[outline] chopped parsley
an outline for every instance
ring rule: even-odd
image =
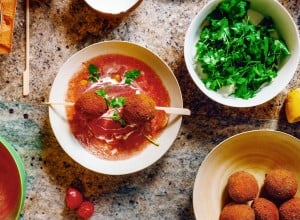
[[[132,82],[133,81],[135,80],[140,76],[141,72],[140,70],[135,69],[133,70],[129,70],[125,72],[125,83],[130,85]]]
[[[262,87],[268,84],[277,76],[277,72],[283,59],[291,54],[283,41],[273,37],[275,30],[274,23],[270,17],[266,17],[256,26],[252,24],[248,17],[247,12],[250,6],[250,2],[246,0],[223,0],[211,14],[210,13],[200,34],[200,38],[196,44],[196,63],[202,68],[202,74],[200,76],[206,87],[215,91],[221,91],[222,88],[231,87],[229,94],[230,95],[244,99],[252,98]]]
[[[123,106],[125,102],[125,98],[123,97],[116,97],[110,100],[110,106],[113,108],[119,108]]]
[[[96,90],[95,93],[100,96],[102,96],[105,100],[107,104],[107,106],[112,108],[115,109],[115,110],[112,116],[111,117],[112,120],[119,122],[122,127],[126,126],[126,124],[125,120],[120,117],[119,112],[117,108],[124,106],[125,100],[125,98],[123,97],[115,97],[111,99],[110,100],[105,90]]]
[[[119,108],[123,106],[125,102],[125,98],[123,97],[117,97],[110,99],[109,98],[105,90],[96,90],[95,93],[100,96],[102,96],[105,100],[108,106],[114,108]]]
[[[99,68],[95,65],[93,64],[89,64],[88,69],[89,76],[88,80],[91,82],[97,82],[100,78]]]
[[[100,96],[102,96],[106,101],[107,97],[107,94],[105,90],[96,90],[95,93]]]
[[[121,127],[125,127],[126,125],[126,121],[122,118],[121,118],[118,110],[115,110],[112,116],[111,115],[111,119],[118,122],[121,126]]]

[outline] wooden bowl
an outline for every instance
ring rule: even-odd
[[[265,130],[254,130],[235,135],[222,142],[213,149],[207,156],[202,163],[198,171],[194,185],[193,198],[193,203],[196,219],[201,220],[218,220],[222,209],[229,198],[225,189],[227,184],[228,177],[234,172],[242,170],[251,173],[257,179],[260,189],[263,184],[266,174],[269,170],[277,168],[283,168],[292,171],[296,176],[300,184],[300,140],[288,134],[279,131]],[[300,196],[300,190],[298,190],[296,196]]]

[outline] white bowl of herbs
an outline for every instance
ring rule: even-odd
[[[185,37],[184,50],[185,61],[189,72],[193,80],[203,93],[216,102],[229,106],[236,107],[250,107],[262,104],[270,100],[280,93],[287,85],[293,77],[298,65],[300,57],[300,43],[298,35],[297,27],[287,10],[277,0],[212,0],[202,8],[192,21],[188,29]]]

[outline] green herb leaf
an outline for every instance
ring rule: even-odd
[[[100,78],[99,68],[95,65],[93,64],[89,64],[88,69],[89,76],[88,80],[92,82],[95,82],[99,80]]]
[[[105,90],[96,90],[95,93],[100,96],[101,96],[105,99],[107,106],[110,106],[111,105],[111,101],[110,101],[108,96]]]
[[[270,17],[265,17],[260,24],[255,26],[251,24],[247,15],[247,11],[250,5],[248,0],[223,0],[211,14],[207,18],[200,34],[199,39],[195,46],[196,48],[196,63],[200,65],[203,73],[199,75],[207,88],[217,91],[226,86],[233,85],[234,87],[232,95],[240,98],[247,99],[251,98],[264,86],[270,83],[275,76],[283,59],[290,55],[290,53],[285,43],[278,36],[274,37],[274,23]]]
[[[97,90],[94,92],[98,95],[104,97],[102,98],[106,98],[107,94],[105,90]]]
[[[125,98],[123,97],[117,97],[110,99],[109,98],[105,90],[97,90],[94,92],[98,95],[103,97],[106,101],[108,106],[114,108],[119,108],[123,106],[124,106],[125,100]]]
[[[221,2],[218,7],[221,12],[222,13],[227,15],[232,19],[237,19],[242,18],[247,14],[247,10],[249,6],[249,2],[248,1],[234,0],[225,0]]]
[[[113,108],[118,108],[124,106],[125,100],[125,98],[123,97],[118,97],[111,99],[110,104],[110,106]]]
[[[156,146],[159,146],[159,144],[154,141],[149,135],[144,135],[145,138],[151,143]]]
[[[132,82],[133,81],[137,79],[140,75],[141,71],[140,73],[140,70],[127,70],[129,71],[125,72],[125,83],[130,85]]]
[[[126,125],[126,124],[125,120],[121,118],[119,112],[116,110],[115,110],[111,118],[113,120],[118,122],[121,126],[121,127],[125,127]]]
[[[122,127],[126,126],[126,124],[125,120],[121,118],[118,110],[116,109],[124,106],[125,100],[125,98],[123,97],[117,97],[113,98],[110,100],[105,90],[96,90],[95,93],[100,96],[102,96],[105,100],[108,106],[115,109],[115,110],[112,116],[111,117],[112,120],[119,122]]]
[[[89,65],[88,69],[90,74],[93,75],[94,74],[98,74],[99,72],[99,68],[93,64],[89,64]]]

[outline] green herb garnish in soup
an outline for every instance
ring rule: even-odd
[[[125,98],[123,97],[115,97],[111,99],[110,100],[105,90],[96,90],[95,93],[100,96],[101,96],[105,99],[108,106],[114,108],[119,108],[123,106],[125,102]]]
[[[140,70],[139,70],[133,69],[135,70],[130,70],[125,73],[125,83],[127,84],[131,84],[131,82],[135,80],[139,77],[141,73]]]
[[[208,15],[207,19],[203,22],[199,40],[196,44],[196,58],[197,70],[201,79],[207,88],[221,93],[225,95],[229,95],[244,99],[248,99],[254,97],[259,90],[270,83],[277,75],[281,63],[290,53],[284,41],[279,38],[279,34],[276,30],[273,21],[270,17],[265,17],[256,11],[250,9],[250,2],[245,0],[223,0],[212,13]]]
[[[73,135],[81,144],[81,145],[94,154],[102,158],[110,160],[117,160],[129,158],[139,153],[143,150],[159,136],[167,124],[168,116],[164,111],[148,110],[149,99],[154,102],[153,106],[170,106],[170,98],[168,92],[159,76],[152,68],[142,61],[133,57],[117,54],[108,54],[98,56],[86,61],[78,72],[69,80],[66,101],[75,103],[74,107],[66,107],[69,124]],[[145,102],[135,102],[135,97],[143,97]]]
[[[100,96],[103,97],[106,102],[107,106],[111,108],[114,108],[115,110],[110,118],[115,121],[119,122],[122,127],[124,127],[126,124],[125,120],[120,116],[118,109],[119,108],[123,107],[125,102],[125,98],[123,97],[115,97],[111,99],[108,96],[106,92],[107,91],[101,90],[96,90],[95,93]]]
[[[113,112],[113,116],[112,114],[111,119],[118,122],[121,126],[121,127],[125,127],[126,126],[126,122],[123,118],[122,119],[118,110],[116,110]]]
[[[88,69],[89,76],[88,80],[92,82],[95,82],[99,80],[100,76],[99,69],[96,65],[92,64],[89,64]]]
[[[101,96],[105,99],[107,99],[107,92],[106,94],[105,90],[96,90],[95,93],[100,96]],[[108,105],[109,105],[109,104],[108,103]]]

